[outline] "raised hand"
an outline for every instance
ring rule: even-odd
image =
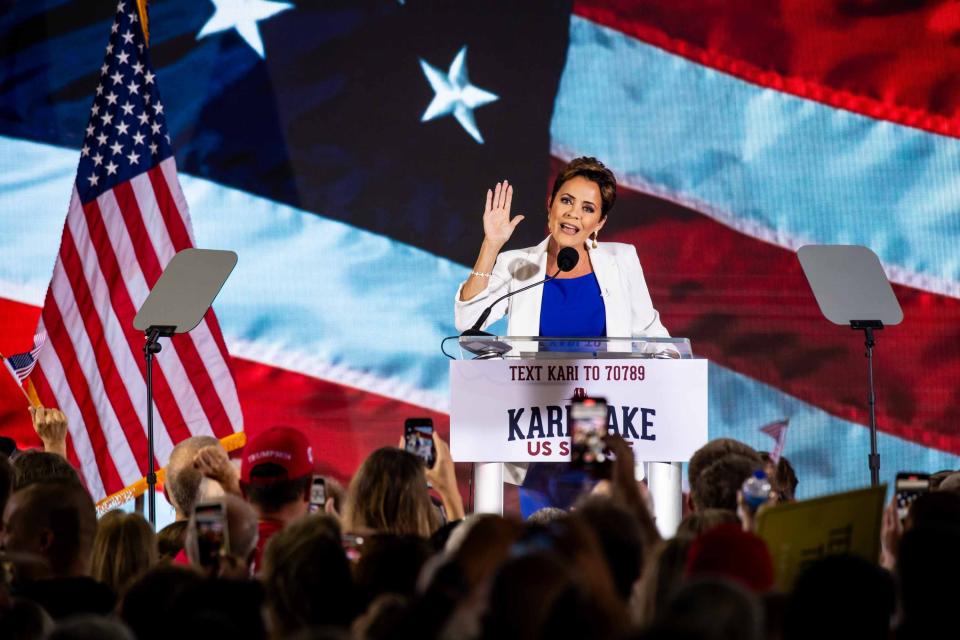
[[[483,217],[485,240],[497,247],[501,247],[508,241],[517,225],[524,219],[524,215],[516,215],[511,221],[510,212],[512,201],[513,187],[505,180],[496,185],[494,189],[488,189],[486,196],[486,202]]]
[[[33,427],[43,443],[45,451],[59,454],[66,458],[67,418],[61,411],[55,408],[31,407],[29,409],[33,423]]]

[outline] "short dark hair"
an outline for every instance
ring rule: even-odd
[[[695,480],[691,488],[691,497],[696,511],[712,508],[736,511],[737,507],[737,492],[745,480],[756,470],[760,468],[760,464],[754,459],[745,456],[730,454],[717,460],[703,471]]]
[[[305,476],[300,478],[286,479],[286,470],[278,464],[265,463],[254,467],[251,471],[251,483],[242,483],[242,487],[245,498],[263,512],[270,513],[278,511],[286,505],[303,500],[305,496],[311,480],[311,476]]]
[[[46,528],[52,531],[54,540],[46,555],[51,571],[57,576],[66,575],[78,559],[89,559],[97,528],[96,508],[92,499],[82,486],[75,482],[52,481],[48,482],[37,482],[16,493],[18,504],[18,517],[26,518],[37,530]]]
[[[601,219],[606,217],[614,206],[616,199],[616,180],[614,174],[601,162],[595,158],[583,156],[570,161],[558,174],[555,179],[550,198],[550,202],[552,203],[563,184],[576,177],[582,177],[597,184],[601,197]]]
[[[37,450],[27,450],[19,453],[13,458],[12,463],[14,473],[13,490],[18,491],[38,482],[54,481],[59,482],[71,482],[82,486],[81,479],[75,468],[65,459],[61,455]]]
[[[759,454],[751,447],[737,440],[729,438],[717,438],[707,443],[695,452],[688,463],[688,476],[689,486],[692,488],[700,474],[713,463],[723,457],[733,454],[754,458],[759,462],[761,461]]]

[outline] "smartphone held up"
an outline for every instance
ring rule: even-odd
[[[221,557],[229,551],[228,531],[225,506],[223,502],[210,502],[195,505],[194,518],[196,530],[195,543],[196,556],[201,566],[208,568],[217,568]]]
[[[436,453],[433,440],[433,423],[431,418],[408,418],[405,423],[404,430],[404,449],[422,459],[427,468],[432,468],[436,460]]]
[[[571,435],[571,466],[576,469],[583,469],[598,478],[610,478],[613,459],[603,440],[607,433],[608,415],[606,399],[585,397],[574,399],[571,406],[569,431]]]
[[[929,491],[930,485],[930,477],[928,473],[910,472],[898,472],[895,481],[895,496],[898,516],[901,521],[905,519],[909,511],[910,505],[921,495]]]

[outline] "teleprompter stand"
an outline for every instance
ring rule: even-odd
[[[155,487],[157,482],[154,446],[154,418],[152,368],[154,356],[162,350],[160,339],[191,331],[198,325],[237,263],[236,252],[199,249],[185,249],[174,256],[142,305],[134,320],[134,327],[145,332],[144,352],[146,371],[147,404],[148,472],[146,477],[148,490],[148,517],[152,526],[156,526]]]
[[[868,461],[872,486],[879,485],[880,459],[877,443],[876,402],[873,368],[874,331],[883,329],[885,325],[896,325],[903,321],[903,313],[877,256],[867,247],[847,245],[807,245],[798,250],[799,260],[821,311],[828,320],[839,325],[847,325],[855,330],[864,332],[865,355],[868,367],[868,402],[870,426],[870,450]]]

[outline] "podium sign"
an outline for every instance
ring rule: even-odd
[[[569,461],[569,417],[571,400],[579,388],[588,396],[606,398],[608,405],[608,432],[621,434],[632,447],[638,461],[685,461],[707,441],[707,361],[698,359],[580,359],[451,361],[451,449],[453,458],[459,462],[506,462]]]

